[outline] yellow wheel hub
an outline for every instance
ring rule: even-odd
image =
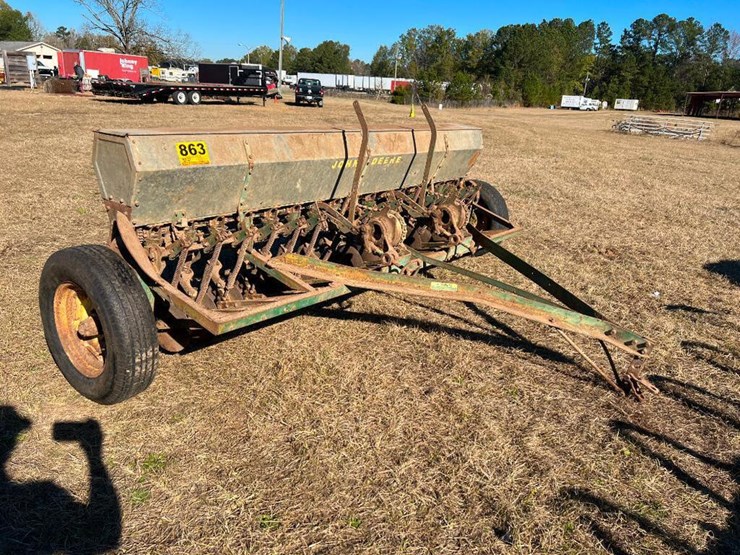
[[[55,322],[58,335],[67,356],[78,371],[88,378],[96,378],[103,373],[105,358],[105,344],[102,329],[91,301],[80,287],[70,282],[66,282],[59,285],[56,289],[53,302]]]

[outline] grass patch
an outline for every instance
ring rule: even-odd
[[[270,514],[264,514],[259,516],[258,521],[259,527],[263,530],[272,531],[276,530],[280,527],[281,523],[279,519],[276,515]]]
[[[150,453],[142,460],[141,465],[143,471],[147,474],[158,473],[163,471],[167,464],[167,459],[165,455],[161,453]]]
[[[147,487],[139,487],[132,490],[130,500],[131,498],[131,503],[135,506],[141,505],[147,502],[151,497],[151,490]]]

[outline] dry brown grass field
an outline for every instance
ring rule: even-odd
[[[616,113],[578,113],[529,109],[435,110],[438,120],[481,125],[486,147],[472,175],[495,184],[507,198],[513,220],[526,230],[506,245],[590,302],[610,318],[654,340],[656,348],[646,372],[662,391],[639,404],[614,395],[551,329],[498,313],[457,304],[370,293],[356,296],[348,309],[330,305],[175,356],[161,355],[158,378],[144,394],[114,407],[98,406],[75,393],[56,368],[45,346],[37,304],[37,282],[43,263],[54,250],[76,244],[105,242],[107,221],[91,165],[92,129],[176,127],[191,129],[356,126],[350,100],[329,98],[324,108],[206,103],[200,106],[148,105],[21,91],[0,91],[0,419],[0,524],[7,518],[0,550],[87,553],[502,553],[723,554],[740,552],[740,151],[722,142],[740,131],[739,122],[720,121],[715,139],[702,143],[616,134],[609,130]],[[56,422],[97,420],[104,436],[102,456],[90,464],[80,444],[53,439]],[[408,108],[368,101],[364,106],[370,125],[409,124]],[[463,266],[521,283],[486,256],[461,260]]]

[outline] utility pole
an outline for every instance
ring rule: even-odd
[[[280,27],[279,49],[278,70],[278,91],[281,91],[282,79],[283,79],[282,74],[283,50],[284,30],[284,16],[285,0],[281,0]]]
[[[584,84],[583,96],[586,96],[586,93],[587,85],[590,79],[590,74],[588,71],[585,79]]]
[[[399,59],[398,50],[398,45],[396,45],[394,56],[395,60],[394,75],[394,80],[398,79],[397,78],[398,63]]]
[[[238,46],[242,47],[246,50],[247,54],[247,64],[250,64],[250,59],[251,49],[253,48],[246,46],[246,45],[242,43],[238,43]]]

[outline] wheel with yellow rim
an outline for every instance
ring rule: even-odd
[[[154,316],[146,294],[137,274],[117,253],[102,245],[85,245],[61,250],[53,254],[47,261],[42,272],[39,288],[39,302],[46,341],[53,358],[69,383],[82,395],[100,404],[115,404],[135,395],[148,387],[156,372],[158,351],[157,334]]]

